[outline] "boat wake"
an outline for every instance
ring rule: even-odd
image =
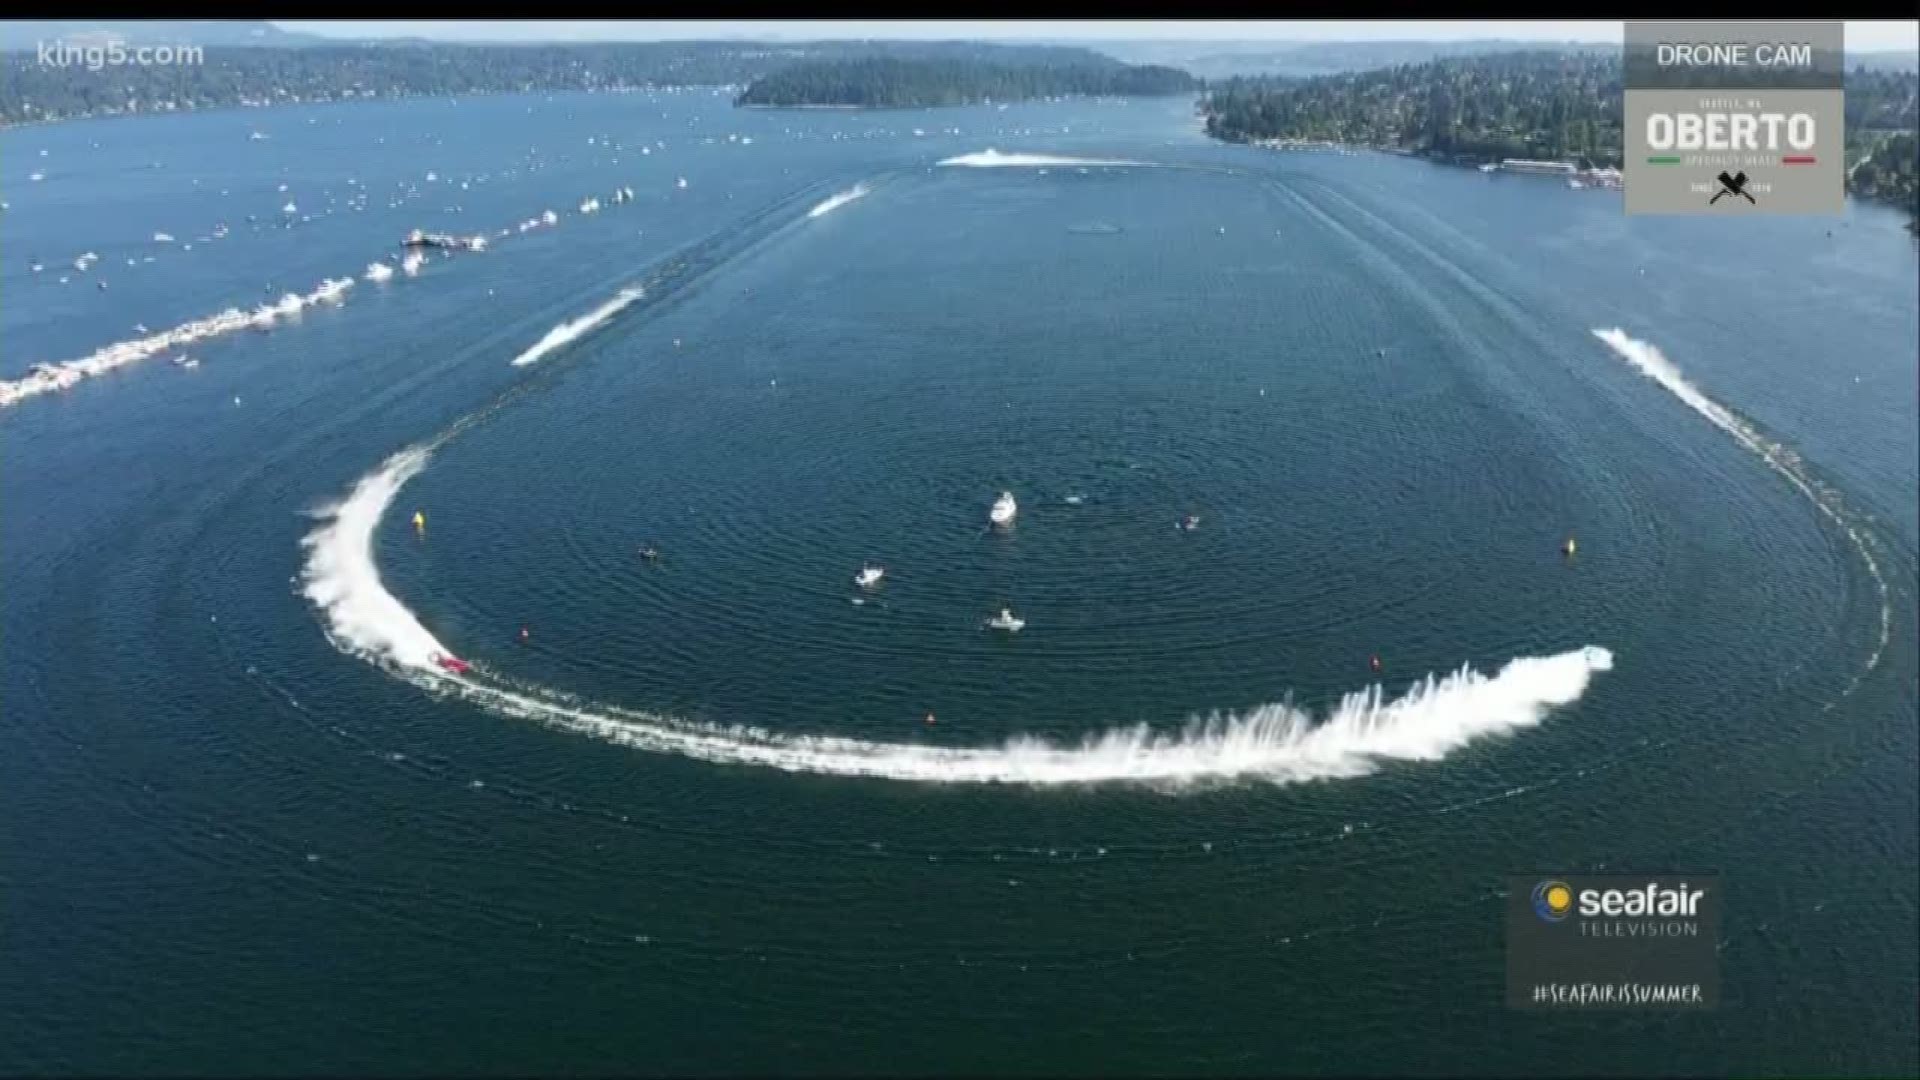
[[[542,338],[511,361],[511,366],[525,366],[530,365],[607,323],[612,317],[645,295],[644,287],[634,286],[623,289],[612,298],[581,317],[563,322],[550,329]]]
[[[838,208],[867,195],[871,189],[864,183],[858,183],[854,187],[834,194],[810,209],[806,215],[808,219],[818,218]]]
[[[355,284],[351,278],[326,279],[307,294],[287,293],[276,303],[247,312],[236,307],[153,334],[108,345],[87,356],[66,362],[36,364],[23,378],[0,381],[0,408],[39,394],[66,389],[87,378],[103,374],[187,344],[219,337],[247,328],[268,329],[279,319],[294,317],[304,310],[321,303],[343,304],[346,290]]]
[[[304,593],[322,612],[332,644],[433,692],[455,695],[501,716],[529,720],[638,749],[718,763],[767,767],[792,772],[924,782],[1047,785],[1132,782],[1173,790],[1199,783],[1241,780],[1287,783],[1364,775],[1388,762],[1435,761],[1474,741],[1535,726],[1553,709],[1581,698],[1594,674],[1612,669],[1612,653],[1596,647],[1510,661],[1490,676],[1464,666],[1444,676],[1429,675],[1394,697],[1378,684],[1349,694],[1319,719],[1287,702],[1193,718],[1179,731],[1158,731],[1145,725],[1109,729],[1072,744],[1020,736],[995,746],[960,747],[783,734],[755,727],[706,724],[583,701],[484,672],[450,673],[435,663],[448,650],[382,582],[373,553],[373,536],[380,520],[405,483],[424,469],[437,441],[400,451],[355,484],[344,500],[317,513],[322,522],[305,540]]]
[[[403,604],[384,588],[373,554],[372,537],[382,515],[403,485],[425,467],[432,451],[422,445],[398,452],[361,480],[343,500],[316,513],[325,523],[303,540],[309,555],[303,571],[305,595],[325,614],[330,641],[347,652],[410,669],[431,669],[434,657],[448,652]]]
[[[352,278],[326,279],[310,294],[287,294],[277,304],[263,306],[250,313],[234,308],[182,324],[170,330],[107,345],[82,358],[63,362],[35,364],[24,377],[0,381],[0,409],[43,393],[66,390],[81,381],[151,357],[183,345],[225,335],[244,328],[267,329],[279,318],[291,317],[318,303],[343,304],[345,291],[354,284]],[[436,246],[478,253],[490,248],[483,234],[465,238],[435,237]],[[400,272],[410,278],[418,276],[428,260],[419,249],[411,249],[400,259]],[[382,260],[368,264],[363,279],[377,284],[394,278],[394,268]],[[515,363],[528,363],[569,340],[578,333],[549,344],[544,340]],[[522,232],[533,226],[557,224],[558,217],[552,211],[520,227]],[[83,270],[98,258],[89,251],[76,264]],[[631,201],[631,188],[621,188],[615,203]],[[620,301],[614,312],[631,302],[630,298]],[[554,329],[550,338],[572,324]],[[425,237],[417,229],[411,240]],[[599,200],[589,199],[597,212]]]
[[[1595,329],[1591,332],[1636,370],[1656,382],[1723,431],[1805,495],[1817,510],[1845,534],[1865,565],[1876,586],[1881,601],[1878,639],[1863,668],[1856,674],[1840,697],[1848,696],[1864,676],[1878,665],[1890,638],[1892,614],[1888,586],[1878,562],[1841,497],[1823,487],[1791,449],[1766,437],[1753,425],[1707,395],[1685,377],[1676,365],[1651,343],[1631,337],[1619,328]]]
[[[1118,159],[1097,159],[1045,154],[1019,153],[1006,153],[991,148],[947,158],[937,162],[938,166],[983,168],[996,167],[1064,167],[1079,166],[1128,167],[1151,167],[1153,163]]]

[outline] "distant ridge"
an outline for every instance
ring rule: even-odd
[[[1440,59],[1522,51],[1618,55],[1621,45],[1608,42],[1538,42],[1497,39],[1477,39],[1462,41],[1366,41],[1288,42],[1282,41],[1080,42],[1128,62],[1164,64],[1182,68],[1203,79],[1263,76],[1300,78],[1371,70]]]
[[[873,60],[943,64],[966,70],[1007,69],[1020,81],[1043,69],[1098,74],[1042,93],[1129,92],[1133,80],[1191,82],[1183,71],[1141,72],[1103,54],[1082,48],[959,41],[821,41],[807,42],[677,41],[548,45],[384,41],[362,44],[301,36],[297,44],[267,45],[266,24],[141,23],[139,38],[116,38],[129,45],[193,44],[205,50],[197,63],[119,66],[108,79],[82,65],[38,63],[33,46],[57,30],[68,43],[104,44],[106,37],[75,42],[71,34],[113,35],[120,32],[103,23],[36,23],[15,21],[0,26],[25,42],[24,49],[0,53],[0,125],[54,122],[88,117],[377,98],[508,92],[607,91],[662,86],[744,87],[761,77],[798,63]],[[226,41],[249,45],[220,44],[199,30],[218,25]]]
[[[212,48],[269,47],[286,48],[343,43],[321,36],[284,30],[264,20],[0,20],[0,51],[34,51],[41,42],[66,41],[77,45],[104,44],[114,41],[130,45],[193,45]]]

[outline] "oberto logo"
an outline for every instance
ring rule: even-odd
[[[1574,894],[1570,886],[1559,880],[1543,880],[1532,890],[1532,901],[1535,912],[1544,921],[1554,923],[1564,920],[1573,910]]]
[[[1731,176],[1722,170],[1718,175],[1719,190],[1709,199],[1709,206],[1717,203],[1720,198],[1731,195],[1745,198],[1751,204],[1757,204],[1753,196],[1747,189],[1748,175],[1743,171]]]

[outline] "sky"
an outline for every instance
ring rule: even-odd
[[[1508,40],[1618,42],[1622,36],[1620,21],[1290,21],[1214,20],[1152,21],[992,20],[516,20],[424,21],[275,20],[283,29],[343,37],[419,37],[453,41],[617,41],[695,39],[813,40],[855,38],[1012,40],[1047,39],[1165,41],[1195,40],[1350,41],[1399,40],[1445,41],[1495,38]],[[1846,22],[1846,45],[1850,52],[1920,48],[1920,21]]]

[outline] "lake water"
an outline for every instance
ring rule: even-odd
[[[1277,154],[1205,141],[1185,100],[870,113],[742,110],[698,92],[367,103],[81,123],[0,133],[0,378],[348,276],[345,295],[0,408],[4,669],[0,1072],[298,1074],[1913,1073],[1920,862],[1915,607],[1920,518],[1919,258],[1899,214],[1858,205],[1843,219],[1624,218],[1619,195],[1378,155]],[[1539,1017],[1503,1006],[1505,875],[1596,870],[1719,872],[1726,890],[1719,1011]],[[362,274],[414,227],[492,239],[377,283]],[[1001,490],[1020,504],[1010,529],[986,519]],[[1004,605],[1026,621],[1015,635],[982,625]]]

